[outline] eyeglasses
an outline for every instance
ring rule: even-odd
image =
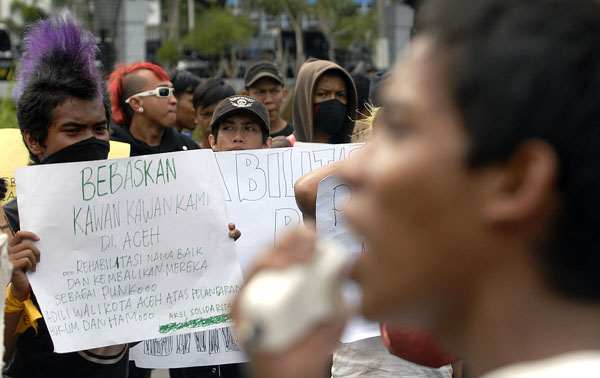
[[[132,97],[146,97],[155,95],[156,97],[163,98],[167,98],[174,93],[174,88],[166,87],[158,87],[153,90],[146,91],[135,94],[126,99],[125,103],[127,103],[128,104]]]

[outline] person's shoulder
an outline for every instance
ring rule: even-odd
[[[200,146],[192,139],[186,136],[179,133],[177,133],[179,138],[182,145],[182,150],[189,150],[200,149]],[[187,148],[183,148],[184,146]]]
[[[125,142],[130,143],[132,137],[131,136],[128,130],[122,125],[118,124],[111,120],[110,125],[110,140],[121,142]]]
[[[287,121],[286,120],[286,125],[281,131],[271,134],[271,138],[272,136],[273,138],[282,136],[283,137],[287,137],[293,134],[294,132],[294,128],[291,122]]]

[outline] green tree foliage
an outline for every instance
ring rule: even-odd
[[[179,44],[174,40],[167,40],[162,42],[161,46],[157,49],[156,57],[158,64],[167,69],[173,68],[177,62],[177,60],[181,58],[182,54],[179,48]]]
[[[214,7],[202,13],[196,22],[196,26],[184,39],[185,46],[191,49],[196,50],[204,54],[216,56],[226,56],[230,49],[238,44],[246,42],[252,37],[255,31],[255,26],[250,19],[245,16],[236,16],[227,8],[220,8]]]
[[[376,13],[371,11],[365,14],[359,13],[353,0],[317,0],[312,9],[313,14],[316,18],[320,29],[327,41],[329,46],[329,60],[335,61],[335,48],[346,48],[352,45],[371,45],[377,36],[378,24],[378,19]]]
[[[229,77],[237,77],[239,66],[237,59],[236,47],[249,41],[255,33],[256,27],[248,17],[244,15],[237,16],[233,14],[229,8],[213,7],[201,13],[196,22],[194,27],[183,40],[185,46],[190,49],[219,59],[219,74],[224,71]],[[217,68],[214,73],[217,74]]]
[[[305,0],[247,0],[249,6],[263,8],[267,14],[278,16],[283,13],[287,16],[294,31],[296,46],[296,66],[294,71],[297,71],[305,59],[302,24],[302,20],[304,16],[309,10],[309,3]],[[281,56],[281,52],[277,54]]]
[[[30,23],[34,22],[41,18],[47,18],[48,16],[45,11],[37,6],[37,1],[33,1],[31,5],[23,1],[17,1],[12,2],[10,6],[11,17],[2,20],[11,31],[22,34]]]
[[[12,84],[10,88],[7,92],[0,100],[0,128],[18,128],[18,123],[16,113],[16,109],[14,101],[10,98],[10,94],[12,91]]]

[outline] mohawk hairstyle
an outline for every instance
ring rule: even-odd
[[[27,131],[40,145],[45,146],[49,128],[53,121],[53,110],[69,98],[76,98],[87,100],[102,98],[107,119],[110,119],[110,100],[107,94],[101,74],[94,65],[94,60],[98,50],[94,36],[76,24],[70,16],[57,16],[50,19],[40,20],[30,27],[24,39],[24,49],[17,75],[15,90],[13,95],[17,105],[17,115],[19,126],[22,132]],[[36,156],[30,153],[30,157],[35,163],[39,162]]]
[[[15,100],[19,99],[28,83],[32,80],[39,79],[39,66],[57,63],[67,64],[69,69],[82,76],[87,76],[89,81],[93,82],[98,94],[103,92],[101,75],[94,65],[94,60],[99,50],[93,34],[77,25],[71,17],[67,15],[64,19],[59,16],[50,19],[37,21],[28,31],[23,41],[24,51],[19,71],[17,75],[14,94]],[[53,67],[59,69],[62,67]]]
[[[130,74],[138,70],[144,69],[152,71],[159,80],[170,81],[168,73],[161,67],[152,63],[146,62],[139,62],[132,64],[120,63],[117,67],[109,76],[109,88],[112,104],[113,121],[128,128],[133,114],[131,106],[125,102],[127,98],[140,91],[144,84],[136,80],[132,80]],[[128,86],[127,84],[128,78],[130,81]]]

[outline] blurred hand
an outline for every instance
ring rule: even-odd
[[[331,355],[339,339],[345,324],[346,314],[340,314],[334,318],[316,326],[296,344],[288,349],[280,352],[270,353],[254,350],[248,345],[243,345],[251,360],[251,366],[255,377],[264,378],[310,378],[326,377],[327,368],[331,361]],[[259,258],[248,277],[248,282],[258,272],[264,269],[281,269],[286,268],[294,264],[307,262],[313,256],[316,238],[314,232],[303,229],[297,229],[289,234],[277,243],[275,247],[264,254]],[[240,324],[242,315],[239,311],[239,295],[234,302],[233,309],[233,314],[236,324]]]
[[[26,299],[31,290],[28,278],[26,274],[27,271],[35,271],[37,263],[40,261],[40,250],[30,241],[39,241],[39,237],[34,233],[27,231],[19,231],[13,237],[8,246],[9,258],[13,265],[12,281],[12,293],[14,297],[22,301]]]

